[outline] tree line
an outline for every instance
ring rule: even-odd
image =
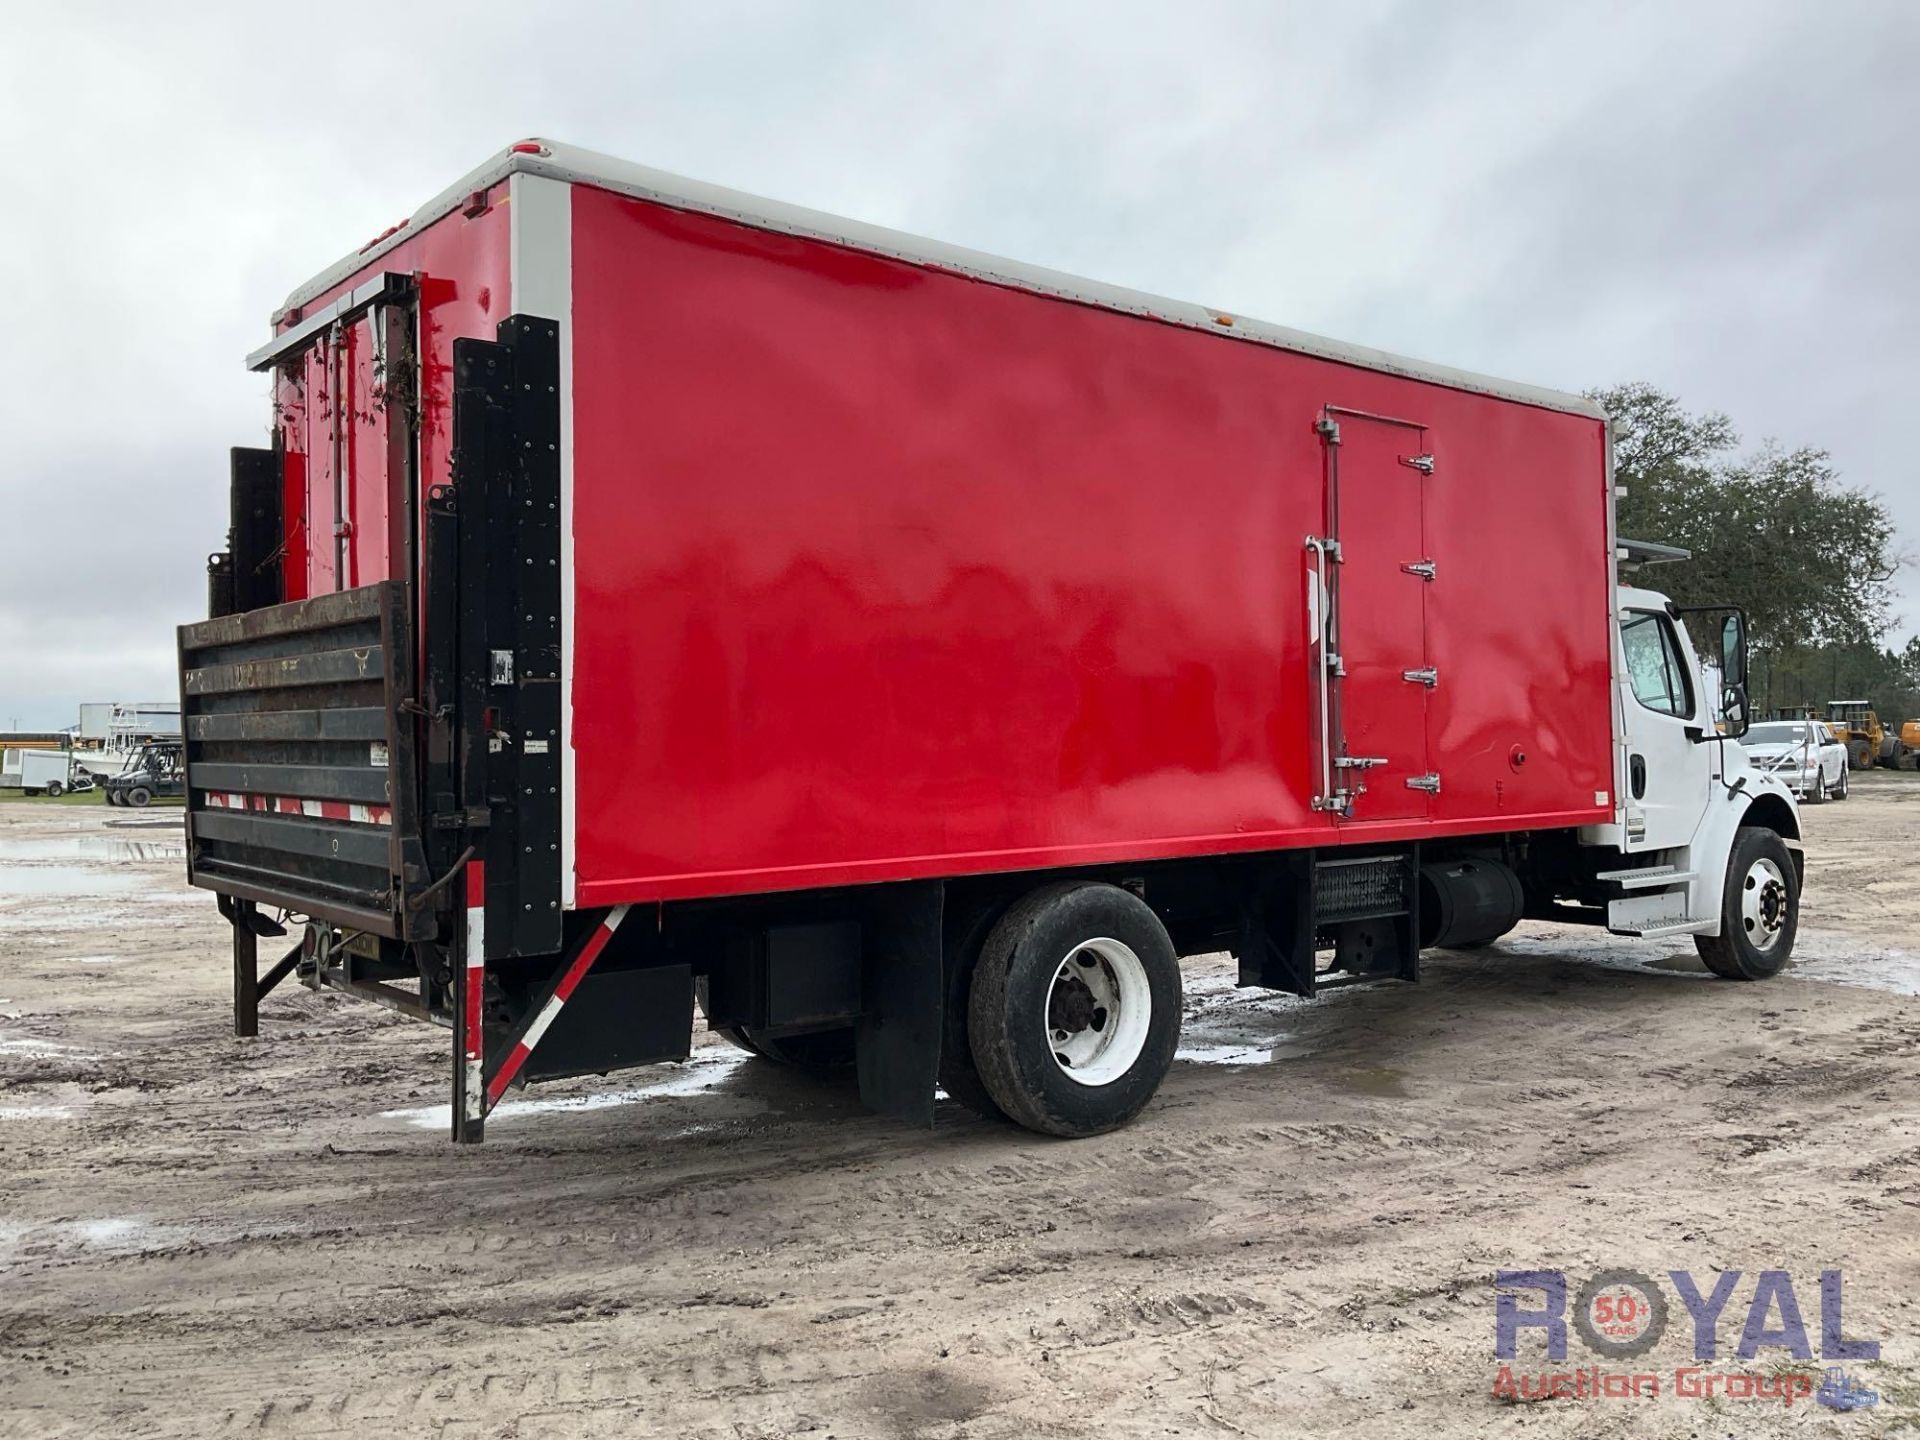
[[[1734,604],[1746,609],[1753,660],[1749,697],[1757,712],[1812,706],[1823,714],[1828,700],[1867,698],[1885,722],[1920,717],[1920,634],[1889,644],[1894,625],[1892,578],[1902,562],[1890,513],[1872,492],[1843,482],[1826,451],[1806,446],[1788,449],[1771,440],[1745,450],[1731,420],[1723,414],[1690,412],[1674,397],[1644,383],[1629,383],[1587,393],[1608,412],[1613,424],[1619,535],[1686,547],[1693,559],[1660,568],[1648,582],[1683,605]]]

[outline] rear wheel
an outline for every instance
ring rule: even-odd
[[[104,791],[104,798],[109,805],[117,806],[122,803],[121,793],[117,788],[109,787]]]
[[[125,803],[135,808],[144,808],[149,805],[153,797],[150,789],[145,786],[134,786],[126,792]]]
[[[1695,935],[1696,947],[1706,968],[1721,978],[1748,980],[1767,979],[1780,972],[1790,956],[1797,930],[1798,883],[1786,842],[1774,831],[1758,827],[1741,827],[1730,855],[1721,916],[1721,932],[1718,936]]]
[[[1177,956],[1162,924],[1141,899],[1118,887],[1093,882],[1046,886],[1017,903],[993,928],[982,946],[969,989],[968,1034],[974,1065],[992,1101],[1010,1118],[1036,1132],[1070,1137],[1097,1134],[1128,1122],[1147,1104],[1172,1064],[1181,1024],[1181,986]]]
[[[57,798],[65,794],[65,786],[60,781],[52,781],[47,786],[45,792],[50,798]]]

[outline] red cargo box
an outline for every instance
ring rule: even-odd
[[[395,273],[415,280],[421,349],[418,487],[449,480],[455,339],[490,339],[509,313],[559,320],[562,904],[579,907],[965,873],[1594,823],[1612,817],[1609,677],[1610,503],[1604,419],[1588,401],[1455,372],[746,197],[542,141],[511,151],[291,301],[283,331]],[[280,380],[289,599],[387,578],[408,535],[391,502],[383,367],[372,318],[361,318]],[[1323,696],[1312,538],[1337,545],[1340,653]],[[331,424],[336,393],[357,423]],[[336,515],[335,453],[346,480]]]

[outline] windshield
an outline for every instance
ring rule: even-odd
[[[1803,744],[1808,741],[1809,727],[1803,723],[1766,723],[1753,726],[1742,742],[1749,745],[1786,745]]]

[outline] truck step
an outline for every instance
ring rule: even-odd
[[[1697,871],[1682,870],[1672,864],[1624,869],[1598,873],[1595,878],[1599,881],[1614,884],[1625,890],[1635,890],[1661,888],[1690,882],[1697,878]]]
[[[1709,920],[1690,919],[1651,924],[1641,928],[1625,928],[1609,927],[1611,933],[1643,939],[1657,939],[1686,934],[1697,933],[1709,929],[1713,922]]]

